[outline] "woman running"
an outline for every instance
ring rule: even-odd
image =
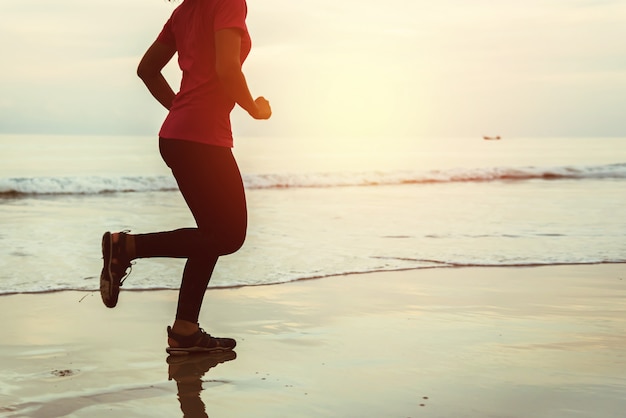
[[[251,43],[246,24],[247,6],[245,0],[185,0],[174,11],[155,41],[148,49],[138,67],[138,74],[154,98],[170,111],[159,132],[160,153],[174,176],[198,227],[146,234],[114,233],[106,232],[102,239],[104,265],[100,280],[100,290],[104,304],[109,308],[116,307],[119,291],[132,260],[140,258],[161,257],[186,258],[179,294],[176,316],[173,325],[168,327],[168,354],[233,350],[236,343],[234,339],[213,337],[198,326],[198,319],[203,297],[219,256],[233,253],[241,247],[246,236],[247,216],[244,188],[239,170],[231,150],[233,143],[229,114],[236,103],[256,119],[268,119],[271,115],[270,103],[262,97],[253,100],[241,67],[251,48]],[[180,90],[176,95],[161,72],[176,53],[182,74]]]

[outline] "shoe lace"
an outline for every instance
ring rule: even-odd
[[[209,338],[213,338],[210,334],[206,332],[203,328],[199,327],[199,331],[203,334],[209,337]]]
[[[134,261],[131,261],[127,267],[128,271],[124,273],[124,274],[120,280],[119,286],[121,287],[124,283],[127,278],[129,277],[132,272],[132,268],[135,263]]]

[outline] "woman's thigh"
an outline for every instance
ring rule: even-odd
[[[161,153],[165,161],[171,169],[176,179],[181,192],[195,219],[199,229],[210,241],[220,255],[232,253],[242,246],[245,237],[247,222],[247,213],[244,189],[240,172],[230,148],[220,147],[180,140],[161,139],[160,143]]]

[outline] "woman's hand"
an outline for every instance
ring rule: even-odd
[[[256,98],[254,102],[256,106],[255,110],[249,114],[255,119],[263,119],[265,120],[270,118],[272,114],[271,108],[268,100],[261,96],[261,97]]]

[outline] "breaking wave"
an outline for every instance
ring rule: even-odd
[[[393,171],[347,172],[272,174],[252,174],[244,175],[244,182],[247,189],[312,188],[343,187],[348,186],[374,186],[414,184],[509,181],[548,180],[622,179],[626,179],[626,163],[605,165],[546,167],[502,167],[421,171]],[[112,177],[91,176],[75,177],[29,177],[0,179],[0,197],[16,197],[32,195],[80,195],[133,192],[170,191],[178,189],[175,180],[170,176],[134,176]]]

